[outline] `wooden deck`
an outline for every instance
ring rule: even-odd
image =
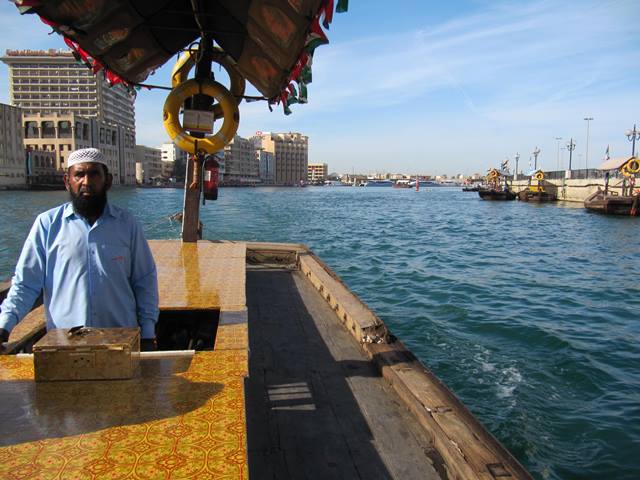
[[[158,266],[161,314],[170,317],[186,310],[195,316],[217,311],[214,350],[191,353],[188,361],[174,359],[161,352],[142,355],[142,375],[132,380],[101,382],[69,382],[35,385],[31,356],[0,356],[0,447],[0,477],[49,478],[199,478],[318,479],[336,478],[397,479],[463,478],[489,480],[531,478],[513,457],[479,423],[460,401],[389,332],[383,322],[361,302],[323,262],[302,245],[204,242],[185,246],[176,241],[149,242]],[[44,326],[41,307],[12,332],[12,337],[28,336]]]
[[[249,470],[252,479],[325,479],[334,478],[357,479],[433,479],[440,478],[433,465],[436,455],[425,436],[395,393],[366,356],[355,340],[339,322],[334,312],[318,292],[299,271],[259,269],[247,271],[247,295],[251,352],[246,390]]]

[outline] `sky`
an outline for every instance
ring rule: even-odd
[[[483,173],[507,159],[513,169],[517,152],[520,156],[519,170],[526,170],[535,148],[541,149],[537,164],[548,171],[567,166],[569,157],[565,144],[574,138],[573,168],[593,168],[601,163],[608,145],[611,157],[631,155],[631,145],[624,132],[640,122],[640,0],[595,1],[447,1],[401,0],[394,2],[380,0],[350,1],[349,12],[335,15],[328,34],[330,44],[318,48],[313,59],[313,81],[308,90],[309,104],[292,106],[293,115],[285,116],[279,107],[270,112],[265,101],[240,105],[239,136],[250,137],[257,131],[300,132],[309,136],[309,163],[328,163],[330,172],[395,172],[440,175]],[[20,16],[11,2],[0,3],[0,49],[64,48],[63,40],[33,16]],[[140,91],[136,100],[136,143],[155,147],[168,140],[161,121],[166,90]],[[158,85],[168,85],[173,59],[146,81]],[[8,68],[0,63],[0,102],[8,103]],[[247,95],[259,94],[248,88]],[[587,124],[590,132],[587,151]]]

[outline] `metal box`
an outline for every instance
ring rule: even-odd
[[[46,381],[129,379],[136,374],[139,361],[140,343],[139,328],[107,328],[77,327],[73,329],[59,329],[51,330],[33,346],[35,380],[39,382]]]

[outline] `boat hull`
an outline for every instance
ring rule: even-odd
[[[551,202],[557,201],[557,196],[548,192],[535,192],[527,190],[524,190],[518,193],[518,199],[521,201],[536,203],[540,203]]]
[[[510,191],[488,190],[479,190],[478,193],[481,199],[485,200],[496,201],[510,201],[516,199],[516,194]]]
[[[584,205],[587,210],[598,213],[610,215],[638,216],[640,212],[640,195],[630,196],[619,196],[606,194],[602,191],[598,191],[589,197],[584,201]]]

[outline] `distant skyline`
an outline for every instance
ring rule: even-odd
[[[623,133],[640,122],[640,100],[638,92],[640,2],[636,0],[567,2],[547,1],[519,2],[456,1],[447,3],[406,0],[397,3],[373,0],[366,2],[351,1],[348,13],[335,15],[328,36],[331,43],[316,50],[308,105],[292,105],[293,115],[285,116],[280,107],[269,113],[266,101],[240,105],[240,136],[249,137],[257,131],[297,131],[309,136],[309,163],[328,163],[330,171],[373,173],[382,171],[429,173],[433,175],[484,172],[509,157],[512,170],[519,151],[521,170],[526,170],[535,147],[541,150],[538,161],[544,170],[557,169],[557,137],[562,137],[561,148],[573,137],[576,144],[573,161],[574,168],[586,168],[587,117],[592,117],[589,129],[589,168],[600,164],[608,144],[611,157],[631,154],[631,145]],[[20,16],[11,2],[0,5],[0,49],[34,49],[65,48],[63,41],[33,15]],[[169,140],[162,126],[162,107],[167,91],[142,91],[136,101],[137,143],[155,147]],[[146,82],[168,86],[173,59]],[[8,103],[8,69],[3,63],[0,67],[0,102]],[[561,149],[566,168],[569,153]]]

